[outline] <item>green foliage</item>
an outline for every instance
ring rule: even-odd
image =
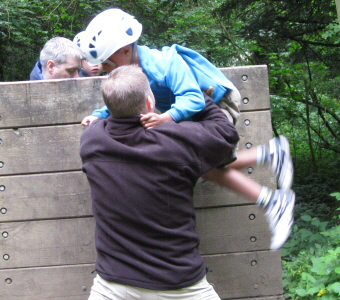
[[[283,284],[286,298],[295,300],[302,299],[310,300],[315,299],[320,299],[327,300],[340,298],[340,224],[339,208],[338,208],[331,221],[322,221],[317,217],[312,217],[306,212],[302,214],[295,224],[290,238],[281,250],[283,269]],[[340,201],[340,193],[334,193],[330,195]],[[304,211],[306,209],[299,207]]]

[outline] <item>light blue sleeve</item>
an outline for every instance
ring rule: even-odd
[[[108,112],[107,106],[103,106],[102,108],[94,110],[91,115],[95,116],[99,118],[104,119],[108,118],[110,115],[109,110]]]
[[[151,49],[145,46],[139,46],[139,62],[143,70],[152,84],[151,88],[157,90],[157,86],[161,87],[162,86],[170,90],[174,97],[174,103],[169,103],[169,99],[165,94],[161,95],[158,94],[156,98],[156,106],[160,104],[160,101],[164,101],[164,103],[170,105],[167,111],[174,121],[178,122],[188,118],[200,111],[205,107],[205,102],[203,94],[192,72],[187,64],[177,52],[175,47],[163,47],[161,51],[155,49]]]
[[[186,119],[199,112],[205,107],[205,102],[203,94],[191,70],[187,64],[177,52],[174,47],[167,48],[163,49],[163,51],[167,63],[165,68],[164,81],[166,86],[169,87],[175,96],[175,101],[168,112],[176,122]]]

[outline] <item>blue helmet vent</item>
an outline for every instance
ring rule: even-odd
[[[134,35],[133,34],[133,32],[132,28],[130,28],[126,30],[126,33],[130,36]]]
[[[88,52],[90,53],[90,54],[93,58],[97,58],[97,51],[96,50],[92,50]]]

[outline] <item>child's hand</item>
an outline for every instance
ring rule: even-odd
[[[156,126],[169,121],[173,121],[172,117],[167,113],[160,114],[152,113],[148,113],[144,115],[143,114],[140,120],[144,128],[149,129],[150,129]]]
[[[94,116],[90,115],[92,116],[88,116],[83,119],[81,123],[81,125],[86,126],[91,124],[94,120],[98,119],[98,117]]]

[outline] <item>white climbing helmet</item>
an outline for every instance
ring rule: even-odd
[[[79,32],[75,37],[74,36],[73,43],[74,43],[79,47],[81,47],[81,42],[85,40],[86,32],[84,31]]]
[[[121,48],[137,41],[141,34],[142,30],[142,25],[132,16],[117,8],[112,8],[104,11],[99,14],[90,22],[85,31],[85,33],[81,32],[74,38],[79,37],[79,42],[77,42],[85,54],[90,65],[98,65],[106,60],[115,52]]]

